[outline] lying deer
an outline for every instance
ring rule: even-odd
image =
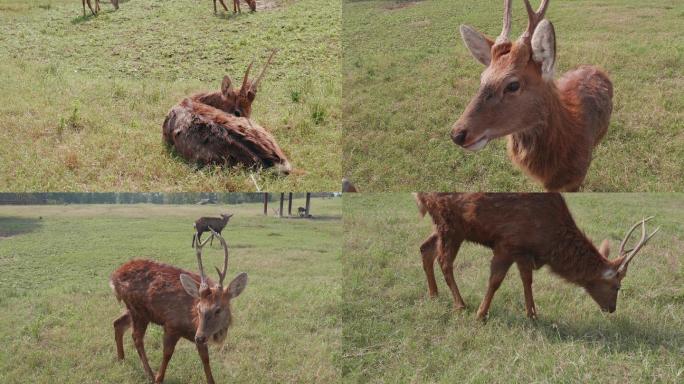
[[[240,4],[240,0],[233,0],[233,13],[237,13],[240,12],[241,14]],[[254,12],[256,11],[256,0],[244,0],[248,5],[251,11]],[[223,0],[218,0],[223,7],[226,12],[228,12],[228,8],[226,6]],[[217,13],[217,9],[216,4],[217,0],[213,0],[214,6],[214,11],[215,15]]]
[[[232,81],[230,77],[226,75],[223,79],[220,91],[200,93],[190,96],[191,100],[206,104],[238,117],[251,118],[252,105],[257,93],[258,87],[264,76],[267,68],[270,64],[277,50],[273,50],[257,79],[254,81],[249,81],[249,74],[254,62],[248,66],[243,79],[241,87],[237,90],[232,87]]]
[[[228,247],[225,240],[216,232],[212,231],[212,236],[201,243],[197,243],[196,252],[200,275],[189,272],[176,267],[148,260],[135,260],[125,263],[112,274],[110,284],[118,300],[123,301],[127,310],[113,322],[118,358],[124,359],[123,336],[128,327],[132,327],[134,343],[148,378],[156,383],[162,383],[176,344],[181,337],[194,342],[203,364],[207,382],[213,384],[214,382],[209,362],[208,341],[220,344],[226,339],[228,329],[232,322],[230,302],[242,292],[247,284],[247,273],[241,273],[232,280],[228,287],[224,288],[223,283],[227,272],[228,258]],[[224,249],[224,266],[222,272],[217,269],[219,280],[218,285],[207,278],[204,273],[201,256],[203,246],[213,237],[218,237]],[[160,325],[164,328],[163,343],[163,359],[156,377],[149,365],[144,346],[144,337],[147,327],[150,322]]]
[[[86,2],[94,17],[100,11],[99,0],[95,0],[95,9],[93,9],[91,2],[91,0],[82,0],[83,10],[83,15],[85,18],[86,14],[86,8],[85,10]],[[115,11],[119,9],[118,0],[111,0],[112,5],[115,7]]]
[[[596,67],[582,66],[563,75],[558,81],[553,80],[556,57],[555,27],[544,17],[549,1],[544,0],[535,13],[527,0],[525,4],[529,19],[527,29],[517,41],[511,43],[508,37],[511,25],[511,0],[505,0],[503,28],[499,37],[493,41],[469,26],[461,25],[460,32],[465,44],[475,58],[487,67],[481,75],[480,88],[452,129],[451,138],[457,145],[472,151],[480,150],[491,140],[504,136],[508,138],[508,154],[512,161],[527,174],[541,183],[547,191],[577,191],[584,180],[591,162],[593,149],[606,134],[611,116],[613,91],[611,82],[606,74]]]
[[[547,265],[556,274],[568,281],[583,287],[604,311],[615,312],[618,293],[622,279],[626,276],[628,265],[639,251],[653,236],[659,228],[647,236],[645,224],[650,218],[637,222],[628,232],[620,244],[617,258],[609,259],[609,244],[606,238],[598,250],[587,237],[578,229],[561,194],[524,194],[480,193],[472,194],[418,193],[416,199],[421,215],[430,214],[434,224],[434,231],[420,247],[430,297],[438,296],[433,266],[434,260],[438,260],[447,284],[451,291],[456,309],[464,309],[465,305],[454,279],[453,270],[454,259],[463,240],[483,245],[493,250],[494,256],[491,262],[488,289],[477,313],[479,320],[487,316],[493,297],[513,262],[517,265],[522,280],[527,314],[531,318],[536,318],[536,311],[532,294],[532,271]],[[642,237],[633,248],[626,251],[624,246],[638,225],[642,230]]]
[[[226,225],[233,214],[221,214],[220,217],[202,217],[196,220],[193,225],[195,229],[195,233],[192,240],[192,247],[194,248],[196,242],[201,242],[201,235],[205,232],[209,232],[212,230],[219,234],[221,234]],[[210,245],[213,245],[213,236],[209,238],[211,239]]]

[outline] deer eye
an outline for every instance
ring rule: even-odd
[[[221,308],[217,308],[215,311],[215,315],[219,315],[221,311]]]
[[[506,86],[505,91],[507,93],[516,92],[520,87],[520,83],[516,81],[513,81]]]
[[[239,110],[235,110],[235,113],[234,113],[236,117],[241,117],[241,112]]]

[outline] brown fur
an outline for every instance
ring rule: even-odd
[[[614,312],[617,298],[617,289],[625,273],[608,278],[605,272],[616,270],[623,258],[608,259],[608,243],[604,242],[600,252],[577,227],[561,194],[528,194],[476,193],[472,194],[446,193],[418,193],[416,199],[421,215],[430,214],[434,224],[434,231],[420,247],[430,295],[437,296],[437,289],[432,265],[437,258],[453,296],[456,308],[465,307],[453,276],[453,263],[462,241],[468,241],[483,245],[493,250],[494,254],[488,291],[478,311],[478,318],[485,318],[494,294],[513,262],[517,265],[523,281],[528,317],[536,317],[536,312],[532,295],[532,271],[546,265],[556,274],[568,281],[585,288],[603,310]]]
[[[201,217],[195,221],[194,226],[196,232],[196,236],[193,236],[192,247],[194,248],[196,241],[201,241],[201,235],[205,232],[210,232],[210,230],[213,230],[219,234],[221,234],[223,229],[224,229],[232,215],[225,214],[221,214],[221,217]],[[211,242],[211,244],[213,243],[213,236]]]
[[[262,127],[245,118],[237,117],[205,104],[186,99],[171,109],[163,124],[163,137],[165,142],[176,150],[181,156],[189,161],[203,165],[212,164],[225,164],[232,165],[241,164],[251,167],[261,167],[266,168],[275,166],[282,174],[287,174],[292,170],[289,162],[271,134]]]

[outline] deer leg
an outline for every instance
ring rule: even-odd
[[[86,14],[86,10],[85,8],[86,4],[86,0],[82,0],[83,11],[83,15],[85,18]]]
[[[214,10],[215,15],[217,12],[216,1],[218,0],[213,0]]]
[[[438,250],[439,262],[446,282],[451,291],[453,297],[455,309],[464,309],[466,306],[461,296],[454,278],[453,271],[453,265],[455,256],[459,249],[462,240],[458,239],[446,239],[443,235],[439,243]]]
[[[536,310],[533,298],[532,288],[532,284],[533,276],[532,267],[526,263],[522,262],[518,262],[517,265],[523,285],[525,300],[526,310],[528,318],[533,319],[537,319]]]
[[[481,320],[485,319],[488,313],[491,302],[495,293],[501,284],[506,275],[506,274],[513,261],[508,258],[497,257],[496,251],[490,267],[490,275],[488,288],[484,298],[477,312],[477,318]]]
[[[175,349],[175,347],[179,339],[179,336],[166,330],[165,330],[163,338],[163,359],[161,365],[157,374],[155,378],[155,383],[162,383],[164,379],[166,369]]]
[[[129,311],[125,311],[120,317],[114,320],[113,324],[115,331],[115,338],[117,349],[117,355],[119,360],[124,360],[123,336],[126,331],[131,325],[131,319]]]
[[[432,233],[429,238],[424,241],[420,248],[420,251],[422,256],[423,266],[426,276],[428,285],[429,295],[432,298],[437,296],[438,292],[434,272],[434,261],[437,254],[437,246],[438,238],[436,233]]]
[[[198,352],[200,356],[203,366],[207,380],[207,384],[215,384],[212,374],[209,361],[209,356],[207,344],[196,344]]]
[[[119,0],[111,0],[112,5],[114,6],[115,10],[118,10],[119,8]]]
[[[144,369],[150,381],[154,381],[154,374],[149,364],[144,347],[144,337],[148,323],[149,322],[137,321],[133,320],[133,328],[132,335],[135,346],[141,360]]]
[[[226,12],[228,12],[229,11],[227,7],[224,2],[224,0],[218,0],[223,7]]]
[[[99,2],[99,0],[95,0],[96,6],[96,13],[99,13],[100,9]]]
[[[95,15],[96,15],[96,14],[92,7],[91,0],[86,0],[87,3],[89,8],[90,9],[92,14]]]

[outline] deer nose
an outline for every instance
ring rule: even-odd
[[[195,338],[195,342],[198,344],[205,344],[207,340],[206,336],[196,336]]]
[[[460,146],[464,146],[462,145],[464,144],[466,139],[467,133],[465,130],[460,130],[462,131],[452,132],[452,139],[454,143]]]

